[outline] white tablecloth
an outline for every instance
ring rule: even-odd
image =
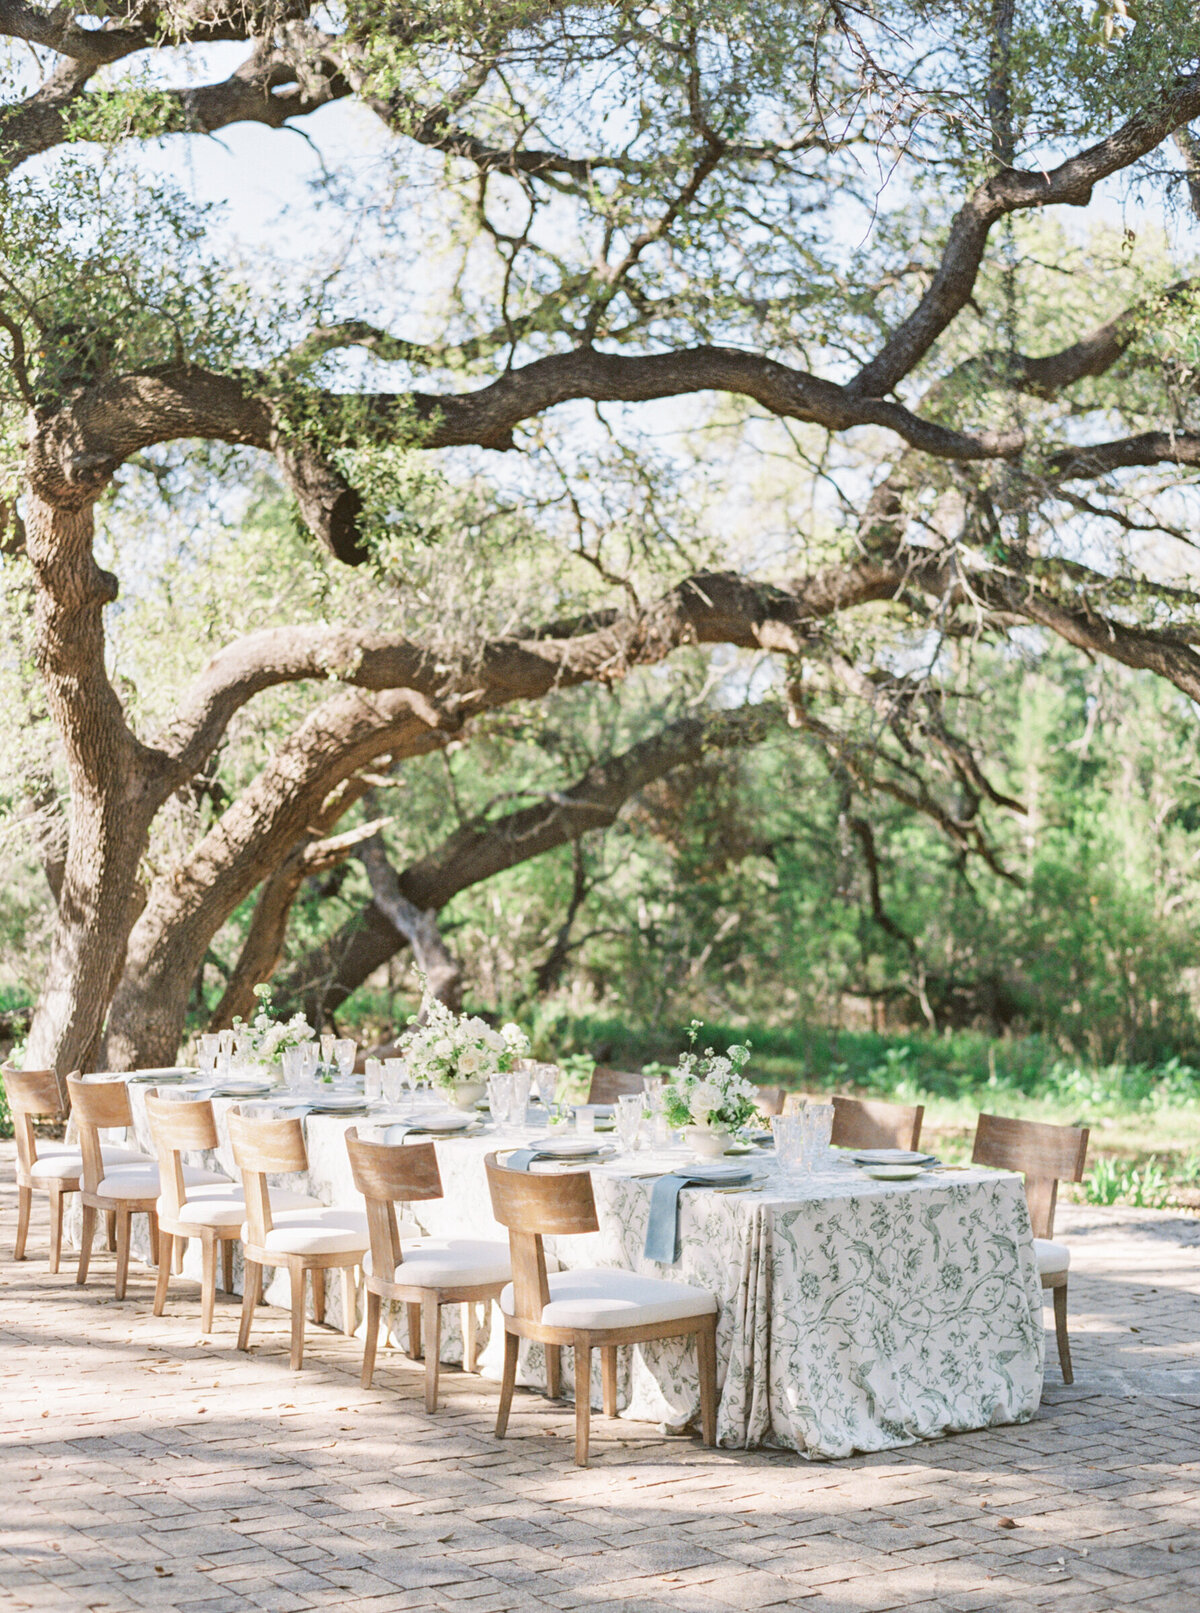
[[[956,1431],[1027,1421],[1039,1405],[1043,1367],[1042,1294],[1021,1178],[980,1169],[926,1174],[909,1184],[878,1183],[845,1162],[809,1178],[799,1193],[781,1190],[770,1155],[753,1162],[766,1187],[750,1194],[686,1188],[680,1201],[681,1259],[672,1268],[643,1260],[642,1249],[653,1181],[636,1174],[647,1162],[639,1155],[592,1170],[600,1229],[596,1235],[547,1241],[564,1266],[617,1265],[706,1287],[720,1300],[718,1439],[725,1446],[772,1445],[830,1458],[894,1447]],[[412,1205],[411,1216],[428,1234],[503,1238],[492,1216],[482,1156],[518,1139],[490,1132],[436,1140],[445,1197]],[[680,1426],[698,1414],[698,1384],[691,1342],[672,1340],[622,1351],[621,1402],[628,1416]],[[381,1120],[310,1114],[305,1121],[310,1171],[286,1182],[332,1203],[357,1206],[343,1134],[352,1123],[367,1137]],[[223,1120],[233,1100],[214,1099],[222,1142],[215,1164],[235,1175]],[[462,1360],[455,1307],[447,1306],[443,1359]],[[521,1380],[542,1383],[541,1347],[524,1346]],[[150,1147],[141,1085],[131,1085],[138,1142]],[[482,1359],[494,1369],[499,1341],[494,1336]],[[339,1285],[330,1290],[331,1321],[338,1321]],[[570,1351],[563,1360],[566,1388],[572,1390]],[[282,1284],[269,1298],[287,1304]]]

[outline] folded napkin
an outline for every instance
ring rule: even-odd
[[[385,1142],[390,1143],[400,1143],[411,1135],[437,1137],[448,1139],[465,1136],[477,1135],[479,1128],[472,1126],[449,1129],[417,1121],[388,1123],[383,1129]]]
[[[658,1178],[651,1191],[650,1209],[644,1246],[644,1257],[662,1264],[675,1264],[680,1256],[678,1214],[680,1193],[687,1186],[729,1186],[751,1181],[753,1174],[752,1170],[729,1166],[700,1166],[691,1169],[684,1167]]]
[[[564,1153],[553,1148],[544,1148],[533,1145],[525,1148],[517,1149],[505,1159],[505,1168],[527,1171],[534,1160],[545,1160],[565,1164],[577,1163],[594,1164],[603,1156],[599,1145],[594,1151],[586,1153],[578,1152]]]

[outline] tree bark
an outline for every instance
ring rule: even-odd
[[[94,1066],[105,1014],[124,959],[128,937],[144,898],[136,876],[152,819],[162,800],[160,759],[134,738],[104,670],[102,611],[116,594],[115,580],[97,567],[92,554],[93,519],[90,500],[64,505],[30,492],[26,517],[26,545],[37,578],[35,622],[37,656],[51,714],[64,743],[71,789],[70,827],[60,878],[56,921],[45,979],[31,1025],[27,1057],[30,1067],[53,1067],[61,1074]]]

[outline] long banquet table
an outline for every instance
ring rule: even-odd
[[[685,1189],[680,1200],[680,1260],[668,1267],[642,1257],[655,1158],[640,1153],[592,1167],[600,1231],[588,1236],[547,1240],[563,1266],[618,1265],[703,1286],[720,1300],[718,1441],[726,1447],[775,1446],[829,1459],[891,1448],[953,1432],[1028,1421],[1039,1405],[1043,1370],[1042,1296],[1022,1182],[1018,1175],[975,1168],[925,1174],[910,1183],[878,1183],[842,1160],[806,1179],[799,1190],[781,1183],[771,1154],[755,1157],[756,1191]],[[504,1238],[492,1216],[482,1157],[526,1139],[487,1128],[474,1134],[434,1139],[446,1196],[412,1205],[410,1215],[426,1234]],[[625,1416],[681,1427],[698,1414],[698,1383],[690,1342],[672,1340],[623,1351],[620,1402]],[[350,1124],[369,1137],[388,1121],[380,1112],[354,1118],[310,1113],[304,1118],[310,1168],[305,1178],[279,1179],[331,1203],[359,1205],[343,1137]],[[235,1099],[214,1098],[221,1144],[217,1160],[189,1157],[235,1174],[224,1118]],[[541,1346],[522,1345],[521,1382],[543,1385]],[[149,1148],[143,1085],[132,1083],[131,1092],[138,1144]],[[448,1307],[443,1358],[461,1359],[457,1321]],[[495,1328],[483,1358],[484,1372],[496,1371],[500,1331]],[[572,1390],[570,1351],[563,1361],[565,1385]],[[403,1340],[403,1308],[399,1307],[393,1330]]]

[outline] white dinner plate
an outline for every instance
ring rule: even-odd
[[[218,1097],[239,1097],[260,1096],[274,1090],[271,1082],[246,1080],[248,1081],[231,1081],[214,1087],[212,1095]]]
[[[705,1161],[681,1167],[691,1176],[704,1181],[721,1182],[736,1178],[746,1178],[749,1169],[745,1163],[732,1163],[726,1164],[719,1161]]]
[[[934,1156],[918,1151],[885,1148],[872,1150],[866,1149],[854,1152],[851,1157],[857,1164],[865,1166],[883,1166],[924,1165],[933,1162]]]
[[[875,1180],[884,1181],[906,1181],[911,1180],[922,1174],[927,1167],[917,1164],[880,1164],[863,1166],[864,1174]]]
[[[545,1137],[534,1141],[527,1145],[545,1156],[559,1158],[576,1158],[596,1155],[601,1151],[600,1146],[595,1140],[584,1137],[569,1137],[561,1138]]]
[[[428,1133],[456,1133],[477,1124],[478,1118],[474,1112],[455,1112],[442,1115],[433,1115],[423,1114],[415,1117],[408,1123]]]
[[[365,1097],[358,1093],[347,1092],[345,1093],[329,1093],[307,1101],[314,1112],[328,1112],[333,1113],[365,1108]]]

